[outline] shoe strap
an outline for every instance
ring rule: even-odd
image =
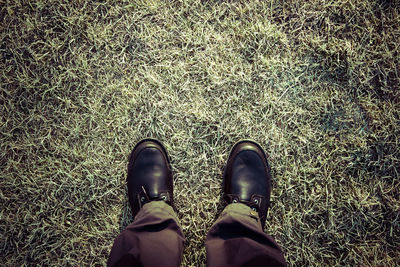
[[[259,195],[252,195],[250,199],[251,200],[242,200],[238,195],[234,194],[225,194],[225,198],[224,196],[225,201],[227,204],[236,203],[241,203],[246,205],[253,209],[254,211],[258,211],[260,210],[262,201],[264,201],[264,197],[263,197]]]
[[[137,196],[138,198],[138,202],[141,209],[144,204],[145,204],[152,201],[164,201],[170,205],[171,205],[171,199],[170,195],[168,191],[162,192],[159,193],[158,196],[154,197],[150,197],[144,187],[142,186],[141,190],[138,194]]]

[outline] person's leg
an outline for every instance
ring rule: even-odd
[[[182,257],[184,237],[173,208],[163,201],[153,201],[144,205],[135,218],[134,222],[129,225],[115,240],[108,262],[107,266],[179,266]]]
[[[225,170],[224,177],[224,198],[227,205],[217,221],[211,228],[206,238],[207,261],[207,265],[211,267],[232,266],[287,266],[282,251],[274,240],[263,231],[270,198],[270,170],[265,153],[259,145],[251,141],[243,141],[236,144],[231,151]]]
[[[128,189],[128,196],[134,219],[133,223],[126,228],[115,241],[108,260],[107,266],[179,266],[182,257],[184,237],[173,208],[173,182],[172,173],[167,152],[159,141],[151,139],[147,139],[138,143],[133,150],[131,154],[128,166],[128,175],[127,179]]]
[[[286,266],[282,251],[273,239],[262,230],[260,221],[257,212],[253,211],[250,207],[241,203],[232,203],[227,206],[213,226],[210,229],[206,237],[207,265],[211,267],[218,266]]]

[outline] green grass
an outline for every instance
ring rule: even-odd
[[[400,123],[400,5],[396,0],[228,1],[45,1],[0,1],[0,78],[0,204],[0,262],[5,266],[36,265],[104,265],[115,237],[130,221],[125,186],[127,158],[135,143],[146,137],[155,137],[164,143],[172,159],[176,204],[187,240],[182,266],[204,266],[206,257],[204,246],[205,235],[221,209],[222,171],[232,145],[240,139],[251,138],[260,143],[268,153],[273,175],[273,191],[266,229],[282,247],[290,266],[330,265],[357,266],[394,266],[399,263],[400,231]]]

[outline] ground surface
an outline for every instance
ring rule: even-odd
[[[0,72],[1,81],[0,104],[0,263],[7,266],[34,265],[105,265],[113,240],[129,221],[125,185],[127,158],[134,144],[144,137],[156,137],[164,143],[171,157],[175,179],[175,199],[187,241],[182,266],[203,266],[205,262],[204,238],[221,207],[220,203],[222,170],[232,145],[240,139],[251,138],[260,143],[268,153],[273,175],[272,203],[265,231],[274,236],[283,249],[290,265],[394,266],[400,259],[400,199],[399,164],[400,108],[399,99],[400,5],[396,0],[224,1],[45,1],[0,1]]]

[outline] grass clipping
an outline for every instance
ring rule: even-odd
[[[1,73],[0,122],[0,262],[6,266],[31,265],[94,265],[105,264],[114,239],[130,221],[125,188],[127,158],[135,143],[145,137],[156,137],[164,143],[172,159],[177,210],[187,239],[182,266],[205,266],[204,238],[222,207],[220,202],[223,167],[233,143],[244,138],[252,138],[261,144],[268,154],[273,174],[273,189],[266,230],[281,245],[289,265],[394,266],[400,259],[399,138],[400,134],[399,73],[400,6],[397,1],[367,0],[255,1],[28,1],[4,1],[0,8],[0,67]]]

